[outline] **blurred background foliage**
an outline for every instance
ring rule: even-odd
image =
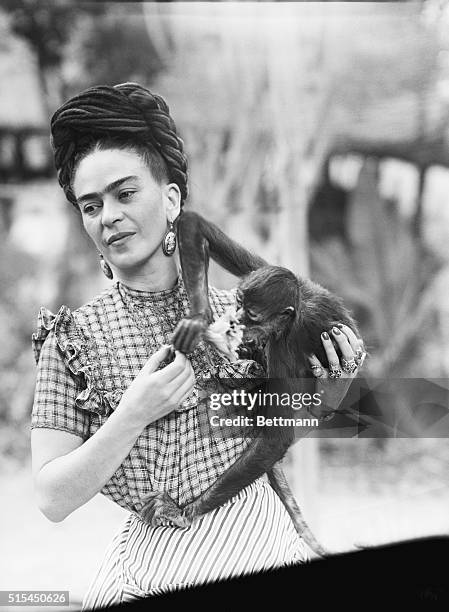
[[[446,201],[449,184],[449,13],[445,1],[390,4],[198,3],[148,3],[2,0],[0,15],[0,71],[4,85],[0,105],[1,260],[0,343],[0,447],[5,459],[21,462],[28,454],[28,428],[34,381],[30,338],[40,304],[55,310],[62,304],[77,307],[104,287],[93,248],[89,248],[78,218],[56,187],[48,141],[49,117],[63,100],[90,85],[137,81],[166,97],[185,143],[190,162],[190,205],[206,215],[237,239],[269,260],[311,277],[341,295],[355,312],[371,354],[366,373],[376,377],[448,377],[449,361],[447,351],[449,308],[447,293],[449,220]],[[349,453],[362,462],[367,453],[394,452],[368,439],[356,446],[347,441],[322,440],[321,450],[328,455]],[[218,284],[231,286],[233,279],[214,267],[212,279]],[[402,458],[409,440],[397,451]],[[395,401],[408,402],[403,395]]]

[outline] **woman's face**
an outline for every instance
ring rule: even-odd
[[[73,184],[73,190],[78,203],[85,229],[97,248],[114,270],[128,277],[135,274],[140,275],[150,265],[157,264],[157,260],[164,258],[161,247],[162,240],[167,228],[167,220],[174,220],[179,213],[179,188],[173,184],[159,184],[142,158],[135,152],[131,150],[109,149],[111,150],[95,150],[82,159],[75,173]]]

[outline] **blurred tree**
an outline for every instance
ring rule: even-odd
[[[439,304],[438,297],[446,280],[444,262],[421,241],[416,239],[416,213],[409,218],[403,218],[395,201],[383,201],[379,195],[377,184],[378,173],[376,159],[366,159],[360,175],[357,187],[348,199],[347,206],[346,241],[336,236],[311,243],[311,270],[314,278],[341,295],[353,309],[362,329],[365,342],[371,355],[366,365],[368,375],[381,381],[385,392],[388,388],[388,398],[377,407],[381,421],[399,428],[403,419],[417,436],[422,432],[418,422],[411,422],[410,417],[416,394],[411,384],[402,384],[401,378],[433,378],[446,376],[441,359],[436,355],[430,358],[428,348],[438,342],[440,333],[437,318]],[[384,438],[376,438],[377,446],[385,446]]]
[[[330,237],[339,237],[344,240],[347,240],[346,220],[349,195],[349,191],[340,185],[336,185],[331,179],[330,174],[330,158],[324,163],[320,182],[319,182],[311,198],[308,213],[308,224],[310,240],[312,241],[316,240],[320,241]]]
[[[79,2],[75,0],[3,0],[2,8],[8,16],[11,30],[28,45],[35,59],[39,81],[49,117],[62,101],[79,89],[98,84],[112,84],[133,79],[150,84],[154,77],[163,67],[163,62],[148,36],[142,17],[142,8],[135,4],[99,2]]]
[[[366,366],[371,376],[382,378],[393,377],[436,376],[445,374],[434,369],[440,364],[428,363],[423,367],[421,350],[424,337],[429,342],[435,341],[434,333],[435,292],[444,263],[423,244],[416,241],[413,226],[415,220],[402,217],[394,201],[383,201],[378,193],[377,180],[377,163],[371,159],[367,159],[362,169],[357,187],[348,199],[347,221],[346,225],[347,241],[334,237],[311,244],[311,266],[314,277],[343,296],[352,307],[364,331],[364,336],[372,355]]]
[[[0,387],[0,451],[3,458],[7,457],[22,461],[29,451],[29,433],[25,426],[29,421],[29,409],[32,399],[34,380],[33,360],[30,345],[29,322],[35,317],[33,296],[38,280],[36,261],[13,246],[8,239],[7,226],[0,222],[0,258],[2,262],[0,269],[0,284],[2,288],[0,303],[0,329],[1,345],[8,348],[0,351],[0,373],[2,383]]]
[[[92,16],[99,16],[105,11],[105,3],[79,3],[74,0],[43,1],[35,0],[3,0],[1,9],[7,13],[12,31],[20,38],[27,43],[36,61],[37,73],[48,115],[49,117],[65,96],[67,84],[62,69],[66,54],[67,47],[81,13],[86,12]]]
[[[118,5],[114,11],[104,15],[101,19],[86,19],[85,27],[80,30],[78,43],[79,47],[78,59],[82,64],[82,87],[91,86],[99,84],[114,84],[127,81],[134,81],[149,86],[153,83],[155,77],[164,67],[163,59],[158,53],[148,35],[140,9],[137,13],[122,5]]]

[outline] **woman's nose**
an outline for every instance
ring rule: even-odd
[[[103,201],[102,214],[102,222],[104,226],[108,226],[112,225],[123,218],[123,214],[120,203],[115,200],[114,198],[105,196]]]

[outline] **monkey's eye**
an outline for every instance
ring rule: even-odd
[[[246,313],[250,319],[255,320],[256,320],[259,318],[259,314],[255,311],[251,309],[247,308],[246,311]]]

